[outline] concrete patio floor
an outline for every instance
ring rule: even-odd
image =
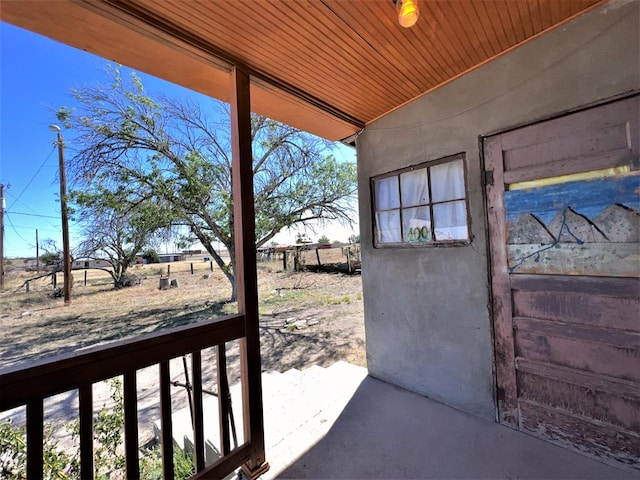
[[[289,438],[285,452],[282,445],[266,454],[273,467],[264,477],[290,479],[393,479],[397,478],[428,479],[623,479],[640,478],[640,472],[619,469],[492,422],[459,411],[367,376],[365,372],[357,381],[345,402],[336,413],[335,419],[324,418],[325,431],[301,429],[300,439]],[[287,465],[282,464],[284,456],[288,457]],[[265,416],[269,419],[269,410],[265,407]],[[305,449],[297,451],[303,444]]]

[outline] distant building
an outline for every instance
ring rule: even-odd
[[[106,260],[100,259],[95,259],[82,258],[72,261],[72,269],[79,269],[100,268],[110,268],[110,264]]]
[[[165,254],[159,254],[159,258],[161,263],[166,263],[182,261],[186,260],[186,254],[182,253],[167,253]]]

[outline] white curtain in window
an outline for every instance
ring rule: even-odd
[[[433,205],[435,237],[436,241],[451,240],[468,240],[468,235],[467,218],[465,201],[456,201]]]
[[[417,170],[404,173],[400,175],[400,181],[402,196],[402,207],[409,207],[428,204],[429,202],[428,176],[426,167]]]
[[[377,239],[377,243],[392,243],[401,242],[400,219],[399,210],[393,210],[389,211],[376,213]]]
[[[431,167],[431,180],[432,202],[440,202],[450,200],[465,198],[464,177],[464,172],[463,159]]]
[[[374,181],[375,195],[376,223],[376,235],[378,243],[393,243],[401,241],[400,220],[400,215],[399,211],[400,203],[398,177],[394,176]]]
[[[394,176],[374,181],[375,193],[375,205],[376,211],[394,209],[400,207],[399,191],[398,184],[398,177]]]

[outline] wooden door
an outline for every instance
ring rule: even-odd
[[[490,137],[484,140],[489,225],[498,409],[501,423],[600,458],[640,468],[640,188],[638,155],[640,96],[635,96]]]

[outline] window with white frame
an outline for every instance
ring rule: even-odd
[[[375,246],[426,246],[438,244],[467,244],[469,237],[467,198],[465,184],[465,172],[464,155],[460,154],[453,156],[400,170],[372,178],[374,221],[374,236]]]

